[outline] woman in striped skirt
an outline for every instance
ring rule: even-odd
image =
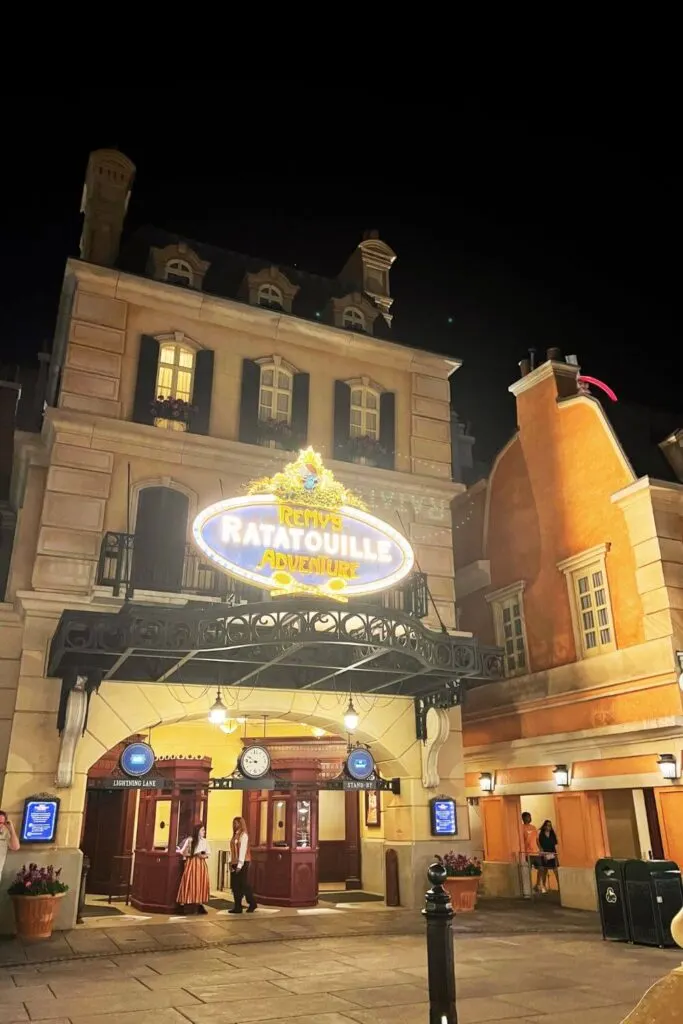
[[[206,838],[205,827],[199,824],[194,827],[192,836],[185,840],[180,850],[185,862],[184,869],[177,897],[177,902],[182,914],[194,907],[197,913],[206,914],[207,910],[204,904],[208,903],[210,896],[210,887],[208,867],[207,863],[210,853],[210,848]]]

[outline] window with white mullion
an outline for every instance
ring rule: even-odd
[[[379,394],[375,389],[365,386],[351,387],[350,424],[350,437],[369,437],[375,440],[379,440],[380,416],[380,408]]]
[[[190,349],[178,344],[162,344],[160,350],[156,386],[156,398],[178,399],[190,405],[192,396],[195,361],[195,353]],[[181,431],[186,430],[187,424],[180,420],[173,420],[157,418],[154,425],[169,429]]]
[[[259,395],[259,417],[260,421],[275,420],[283,422],[291,426],[292,408],[292,393],[293,383],[292,374],[283,368],[270,364],[261,368],[261,377]]]
[[[574,574],[574,584],[579,620],[579,627],[585,651],[589,656],[614,647],[614,640],[608,596],[604,571],[601,567],[595,566]]]
[[[508,676],[524,673],[528,670],[527,665],[526,640],[522,607],[522,597],[520,593],[496,603],[497,617],[497,641],[504,651],[505,671]]]

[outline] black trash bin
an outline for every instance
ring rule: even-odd
[[[596,883],[603,938],[607,940],[628,942],[632,940],[626,901],[626,892],[624,878],[624,865],[628,862],[624,859],[602,858],[596,862],[595,869]]]
[[[633,943],[663,948],[676,946],[670,931],[671,922],[683,905],[683,888],[680,869],[675,862],[664,860],[628,860],[623,868],[626,891],[626,899]]]

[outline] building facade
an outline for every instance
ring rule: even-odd
[[[523,361],[521,378],[509,388],[517,402],[518,432],[498,455],[488,478],[455,499],[453,518],[457,590],[461,627],[504,647],[505,679],[469,692],[464,721],[466,780],[473,832],[486,860],[485,884],[490,892],[509,895],[520,891],[520,814],[529,810],[537,826],[551,818],[559,835],[561,898],[566,906],[596,909],[593,869],[598,857],[667,857],[683,864],[683,786],[662,776],[665,772],[679,777],[683,744],[683,694],[677,653],[683,648],[683,482],[680,432],[608,401],[604,407],[580,384],[578,366],[566,363],[557,350],[549,350],[547,361],[533,369]]]
[[[343,733],[343,714],[352,693],[361,719],[353,739],[369,744],[384,778],[401,778],[401,795],[382,793],[381,823],[363,831],[362,884],[383,893],[385,853],[390,846],[398,854],[401,903],[410,906],[421,900],[425,867],[434,853],[427,803],[438,790],[454,798],[461,816],[458,842],[469,849],[458,691],[461,677],[495,675],[496,656],[456,629],[450,505],[463,486],[451,481],[449,378],[460,363],[389,340],[391,320],[390,270],[396,255],[371,231],[333,281],[149,230],[125,238],[124,221],[135,172],[130,160],[116,150],[92,153],[84,187],[81,259],[67,262],[49,376],[47,406],[41,434],[16,433],[10,503],[17,520],[0,630],[2,807],[16,820],[28,796],[58,793],[61,803],[55,842],[32,856],[60,864],[73,890],[60,911],[59,926],[74,922],[88,772],[128,737],[155,731],[162,753],[212,754],[222,773],[238,748],[237,738],[201,730],[219,683],[235,717],[273,722],[279,734]],[[411,541],[418,571],[393,590],[379,595],[353,636],[339,636],[354,653],[316,683],[293,661],[274,687],[264,666],[237,678],[192,659],[196,649],[170,663],[151,656],[148,629],[161,623],[167,656],[180,634],[210,620],[217,630],[238,611],[253,636],[273,627],[249,616],[265,595],[224,575],[202,557],[191,536],[196,513],[220,499],[243,494],[251,480],[275,474],[308,444],[373,513]],[[241,812],[241,793],[211,794],[208,828],[216,848],[229,839],[231,815]],[[405,683],[355,669],[353,662],[383,657],[396,668],[412,643],[416,652],[412,669],[400,669]],[[294,597],[272,601],[275,619]],[[280,635],[279,661],[285,665],[289,649]],[[343,629],[336,604],[328,620]]]

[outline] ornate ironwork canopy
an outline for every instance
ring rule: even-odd
[[[63,612],[49,651],[48,676],[71,680],[78,675],[92,679],[233,686],[402,695],[416,697],[445,690],[460,679],[491,680],[501,677],[501,649],[479,645],[475,639],[430,630],[418,619],[397,611],[360,605],[343,605],[298,597],[234,607],[213,604],[175,609],[126,603],[119,612],[106,613],[69,610]]]

